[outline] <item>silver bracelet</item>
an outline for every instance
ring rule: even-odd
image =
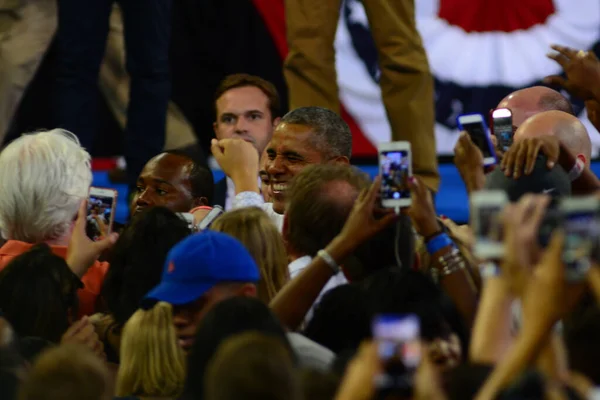
[[[326,250],[322,249],[317,252],[317,256],[321,258],[333,271],[336,274],[340,272],[341,268],[333,258]]]
[[[439,257],[438,261],[442,267],[441,269],[431,268],[431,274],[433,279],[436,283],[440,281],[441,278],[452,274],[458,271],[466,268],[466,264],[462,257],[459,250],[455,248],[451,252]]]

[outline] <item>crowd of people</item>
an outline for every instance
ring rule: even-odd
[[[498,107],[512,110],[515,142],[508,149],[497,147],[495,168],[484,168],[484,155],[466,131],[461,133],[455,149],[455,162],[470,197],[488,191],[503,192],[510,201],[486,221],[462,225],[436,214],[434,203],[438,180],[431,129],[411,130],[434,125],[427,106],[421,115],[412,108],[432,97],[432,81],[410,91],[394,91],[394,61],[385,65],[382,86],[390,120],[408,120],[413,158],[393,157],[374,180],[352,164],[352,132],[339,114],[339,103],[323,93],[310,104],[299,104],[298,89],[293,90],[294,107],[283,116],[278,92],[269,81],[247,74],[232,74],[222,81],[214,97],[214,136],[210,151],[227,178],[215,183],[210,168],[189,148],[161,151],[168,87],[161,47],[132,55],[132,98],[148,97],[151,109],[133,98],[129,124],[134,132],[152,131],[153,141],[134,153],[140,134],[131,138],[128,157],[136,176],[127,225],[112,224],[114,205],[90,198],[91,158],[86,148],[93,135],[95,121],[78,118],[80,110],[91,105],[73,84],[76,74],[95,75],[100,57],[77,47],[78,7],[69,0],[60,17],[71,22],[58,29],[63,59],[60,102],[79,105],[70,109],[73,132],[60,128],[24,134],[1,149],[0,162],[0,398],[10,400],[202,399],[213,400],[254,399],[368,400],[373,399],[593,399],[598,397],[600,346],[595,344],[600,331],[600,181],[590,169],[592,154],[589,133],[573,113],[569,99],[549,87],[535,86],[516,91],[500,101]],[[566,77],[549,77],[547,81],[586,101],[589,118],[600,130],[600,61],[591,53],[555,46],[551,57],[563,67]],[[555,203],[574,197],[599,202],[593,212],[591,245],[567,261],[568,234],[565,218],[547,222]],[[321,76],[295,48],[286,60],[286,72],[297,85],[308,70],[331,84],[328,73]],[[474,227],[494,225],[503,250],[500,256],[483,257],[475,251],[478,241],[490,241]],[[411,206],[397,210],[382,208],[381,195],[397,186],[410,189]],[[293,26],[293,43],[301,42],[307,20]],[[380,29],[376,38],[385,57],[387,29]],[[370,14],[387,13],[368,0]],[[133,44],[139,27],[129,18]],[[427,81],[427,68],[414,74]],[[156,6],[159,17],[169,11]],[[402,56],[391,50],[390,60]],[[407,160],[414,160],[410,176]],[[577,277],[570,268],[577,262]],[[221,205],[226,212],[213,214]]]

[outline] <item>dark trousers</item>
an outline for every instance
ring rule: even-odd
[[[167,105],[170,97],[169,53],[171,11],[171,0],[120,0],[122,10],[126,51],[126,68],[131,80],[124,153],[128,167],[128,183],[133,186],[144,165],[149,159],[163,151],[165,135]],[[94,138],[98,126],[97,86],[100,67],[104,55],[109,26],[109,18],[113,4],[113,0],[58,0],[59,9],[55,86],[53,107],[57,125],[76,134],[85,148],[91,151]]]

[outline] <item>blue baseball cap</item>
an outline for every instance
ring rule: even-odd
[[[212,231],[205,231],[190,236],[173,247],[167,256],[160,283],[145,296],[143,303],[147,304],[162,301],[177,305],[186,304],[196,300],[217,284],[234,282],[247,283],[257,283],[260,277],[259,270],[255,261],[245,247],[236,239],[226,234]]]

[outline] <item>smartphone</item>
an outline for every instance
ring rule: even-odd
[[[208,229],[212,224],[220,215],[224,213],[224,209],[220,206],[219,205],[215,205],[211,211],[199,222],[198,227],[197,226],[198,231],[202,231]]]
[[[95,241],[102,239],[111,233],[113,226],[118,193],[113,189],[94,187],[90,187],[88,201],[86,224],[86,230],[88,237]]]
[[[492,126],[493,132],[498,141],[498,147],[502,149],[505,153],[509,149],[513,142],[514,131],[513,130],[512,113],[510,109],[504,108],[496,109],[492,112]]]
[[[562,214],[563,227],[565,231],[565,239],[562,258],[565,264],[566,276],[567,281],[579,281],[584,280],[587,272],[591,265],[591,259],[595,238],[598,234],[600,200],[594,197],[573,197],[563,199],[560,203],[560,210]]]
[[[375,377],[375,386],[378,394],[377,398],[383,398],[387,396],[411,397],[413,393],[414,382],[414,375],[421,360],[420,331],[420,322],[418,316],[411,314],[403,315],[385,314],[374,318],[372,325],[372,334],[377,346],[378,354],[384,370]]]
[[[496,164],[496,156],[494,148],[490,139],[489,132],[484,120],[484,117],[480,114],[468,114],[458,116],[457,121],[460,130],[467,132],[476,146],[481,150],[484,158],[484,166],[488,167]]]
[[[472,224],[476,239],[474,250],[475,256],[482,259],[498,259],[504,257],[503,227],[501,219],[501,214],[504,208],[509,202],[506,192],[493,190],[491,191],[479,191],[472,194],[470,198],[471,202],[471,206]]]
[[[382,143],[378,144],[379,165],[380,174],[382,178],[381,189],[381,203],[384,208],[401,208],[411,206],[411,195],[408,183],[409,178],[412,176],[412,159],[410,142],[404,141]]]
[[[193,232],[196,230],[195,227],[195,219],[192,213],[177,213],[177,215],[187,223],[189,229]]]

